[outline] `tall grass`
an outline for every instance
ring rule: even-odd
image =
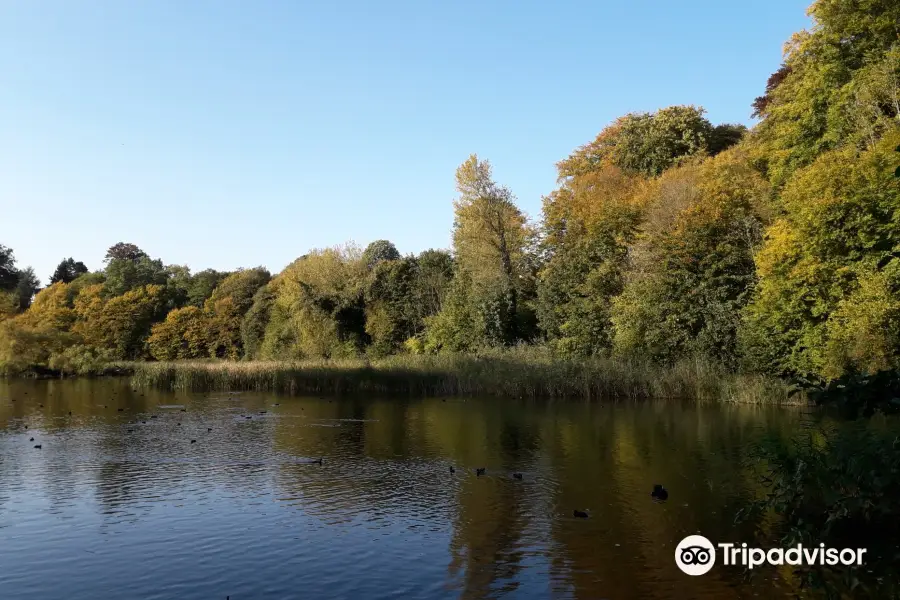
[[[262,391],[292,394],[315,394],[332,395],[362,393],[395,394],[418,396],[483,396],[525,398],[636,399],[655,398],[683,398],[701,401],[731,401],[765,403],[791,403],[788,386],[782,382],[758,376],[732,374],[709,362],[694,360],[667,367],[636,361],[620,361],[600,358],[565,360],[552,357],[549,353],[528,349],[479,354],[401,355],[375,360],[361,359],[288,362],[260,362],[194,361],[132,364],[134,385],[182,391]]]

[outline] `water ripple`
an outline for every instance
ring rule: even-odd
[[[729,511],[745,486],[734,459],[749,437],[769,432],[772,419],[758,413],[702,412],[695,409],[598,408],[563,404],[417,401],[366,398],[331,402],[318,398],[280,398],[252,393],[190,394],[135,390],[122,380],[0,383],[0,496],[0,598],[134,599],[281,598],[439,598],[524,597],[709,598],[776,597],[788,594],[769,580],[741,586],[739,572],[688,581],[675,569],[671,550],[683,532],[701,530],[727,535],[733,531]],[[662,506],[649,502],[648,485],[664,480],[675,500]],[[572,519],[575,507],[592,511],[590,520]]]

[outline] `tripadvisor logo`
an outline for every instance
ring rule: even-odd
[[[675,562],[681,571],[692,576],[698,576],[709,572],[716,563],[717,546],[721,555],[723,566],[740,566],[752,569],[763,564],[776,565],[808,565],[835,566],[839,564],[846,565],[863,565],[863,556],[867,550],[863,548],[846,548],[842,549],[826,548],[824,544],[811,548],[805,547],[801,544],[790,548],[774,548],[766,550],[759,548],[749,548],[747,544],[721,543],[715,545],[705,537],[698,535],[691,535],[681,540],[675,551]]]
[[[697,576],[705,574],[715,565],[716,555],[713,544],[705,537],[698,535],[690,535],[683,539],[675,549],[675,560],[678,567],[685,573],[692,576]]]

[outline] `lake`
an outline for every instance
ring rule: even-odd
[[[763,435],[789,435],[817,417],[799,410],[742,406],[698,406],[657,402],[606,404],[453,399],[287,397],[252,393],[187,394],[132,389],[127,379],[0,382],[0,599],[149,599],[402,598],[785,598],[794,590],[776,570],[757,569],[749,582],[740,568],[716,566],[707,576],[689,577],[676,568],[673,549],[684,536],[699,532],[714,541],[751,541],[734,524],[735,513],[757,490],[756,480],[741,466],[748,447]],[[652,501],[653,484],[663,483],[671,495],[664,504]],[[573,518],[573,509],[588,511],[588,519]]]

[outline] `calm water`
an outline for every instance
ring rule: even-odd
[[[811,417],[800,412],[746,407],[702,408],[654,404],[605,406],[583,404],[445,400],[291,398],[247,393],[181,394],[132,390],[126,380],[0,382],[0,599],[155,599],[394,598],[768,598],[785,596],[791,587],[773,571],[762,571],[748,582],[741,571],[718,566],[702,578],[683,575],[674,564],[674,547],[684,535],[701,532],[714,541],[744,541],[733,523],[734,513],[756,487],[740,463],[748,444],[767,432],[790,433]],[[648,495],[654,483],[666,484],[670,501],[655,504]],[[572,518],[573,508],[587,509],[589,519]],[[475,467],[486,467],[487,475],[476,478]]]

